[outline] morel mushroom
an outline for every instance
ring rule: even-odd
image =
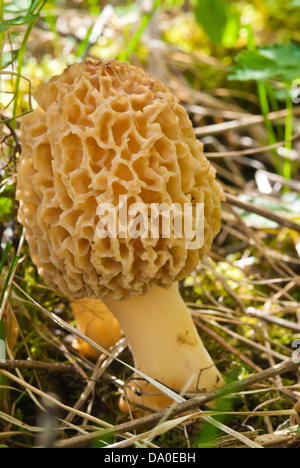
[[[168,386],[180,391],[190,382],[188,390],[206,391],[222,385],[222,378],[200,339],[191,316],[178,291],[178,281],[190,274],[209,251],[213,240],[220,228],[222,190],[215,178],[215,171],[203,154],[202,144],[195,138],[191,122],[185,110],[167,87],[144,71],[127,63],[114,60],[105,60],[97,62],[89,61],[74,64],[39,88],[34,96],[40,108],[22,118],[22,151],[18,171],[17,196],[20,202],[19,220],[23,224],[33,260],[41,271],[48,286],[57,292],[73,298],[92,297],[101,298],[117,318],[128,341],[138,370]],[[177,236],[173,225],[167,237],[160,227],[156,236],[128,235],[118,232],[116,236],[99,234],[99,209],[107,204],[118,207],[121,197],[126,197],[128,214],[134,203],[143,204],[149,212],[152,205],[163,204],[180,206],[203,203],[203,245],[187,249],[187,236]],[[165,397],[152,395],[154,388],[135,379],[134,385],[142,390],[136,394],[131,392],[129,397],[143,405],[156,409],[170,403]],[[193,210],[192,218],[193,226],[198,223]]]
[[[70,301],[71,308],[79,331],[106,350],[110,349],[115,344],[123,337],[118,322],[111,312],[101,300],[92,296],[91,298],[85,298],[75,299]],[[77,338],[74,345],[81,355],[97,360],[102,353],[83,339]]]

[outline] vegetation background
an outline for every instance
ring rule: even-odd
[[[297,367],[290,364],[300,345],[300,182],[299,178],[300,122],[300,0],[294,0],[157,0],[104,2],[95,0],[0,0],[0,242],[0,446],[9,448],[36,447],[192,447],[299,447],[300,381]],[[190,307],[196,324],[207,347],[230,386],[211,412],[190,395],[191,404],[189,414],[179,407],[176,414],[129,415],[119,412],[118,399],[131,373],[125,363],[133,364],[131,354],[123,339],[111,351],[114,358],[102,356],[97,362],[81,357],[73,345],[76,329],[68,301],[48,290],[36,272],[16,216],[18,207],[15,197],[16,170],[21,149],[19,138],[20,120],[35,105],[31,94],[39,85],[71,64],[86,58],[118,58],[140,66],[166,83],[181,101],[192,119],[196,136],[204,143],[205,153],[216,168],[227,195],[223,208],[222,228],[209,256],[192,275],[181,282],[181,293]]]

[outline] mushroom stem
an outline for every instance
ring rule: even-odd
[[[209,391],[223,384],[223,380],[206,349],[195,327],[191,314],[180,295],[177,283],[173,283],[170,289],[165,289],[155,286],[144,296],[133,296],[125,301],[116,301],[110,297],[103,299],[107,306],[116,317],[129,343],[135,362],[135,368],[152,378],[177,391],[184,390],[202,392]],[[158,410],[170,404],[171,400],[167,396],[162,396],[157,389],[147,382],[136,377],[132,383],[135,388],[139,388],[139,392],[127,392],[132,401],[153,409]],[[186,386],[188,381],[191,382],[187,390]]]
[[[95,297],[89,298],[85,298],[71,300],[71,306],[77,326],[80,332],[84,334],[97,343],[104,349],[108,349],[116,343],[122,337],[119,324],[116,319],[101,300]],[[81,355],[95,359],[97,359],[102,353],[82,339],[77,339],[75,346]]]

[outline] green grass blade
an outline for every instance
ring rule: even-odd
[[[153,7],[151,11],[143,14],[141,20],[140,24],[137,30],[132,37],[127,47],[124,51],[120,53],[119,60],[124,61],[128,61],[136,49],[140,41],[142,36],[149,24],[155,12],[160,6],[162,0],[154,0]]]
[[[20,82],[21,73],[24,59],[24,56],[28,40],[32,30],[38,18],[40,13],[46,2],[46,0],[37,0],[32,3],[27,15],[29,19],[27,27],[18,54],[18,58],[17,73],[18,75],[16,79],[15,92],[13,111],[13,118],[17,117],[18,102]],[[14,129],[15,126],[15,122],[16,121],[12,120],[12,125]],[[33,11],[35,11],[35,16],[31,18]],[[37,6],[37,11],[34,10]]]
[[[293,102],[291,94],[289,94],[286,100],[286,108],[288,112],[286,117],[285,126],[285,138],[286,142],[285,147],[289,152],[292,150],[292,146],[293,124]],[[283,176],[288,180],[290,180],[292,176],[292,163],[290,157],[286,157],[284,160],[283,165]]]
[[[274,132],[272,121],[267,117],[270,112],[270,108],[269,104],[266,84],[263,82],[258,82],[257,85],[259,98],[262,112],[269,143],[270,145],[274,145],[278,142]],[[277,174],[282,174],[281,162],[276,150],[273,150],[274,164],[275,169]]]
[[[1,294],[0,303],[0,312],[1,310],[2,304],[5,293],[11,277],[16,266],[20,258],[21,257],[15,257],[10,268],[5,280],[3,289]]]

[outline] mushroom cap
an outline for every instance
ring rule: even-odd
[[[48,286],[58,293],[75,298],[96,296],[104,298],[109,295],[118,300],[146,293],[154,285],[166,287],[188,275],[210,249],[213,239],[220,229],[222,190],[215,177],[215,171],[204,155],[202,145],[195,137],[191,122],[185,110],[167,87],[141,69],[124,62],[109,60],[94,62],[89,60],[69,66],[61,75],[55,76],[33,94],[40,107],[22,118],[21,127],[22,154],[19,162],[17,178],[17,198],[20,202],[18,216],[20,222],[24,227],[32,258]],[[164,237],[160,230],[158,238],[128,237],[102,237],[98,235],[99,207],[106,202],[118,207],[119,196],[127,196],[129,206],[133,203],[143,203],[150,209],[151,203],[179,203],[181,207],[186,203],[204,203],[204,241],[201,248],[186,249],[186,237],[177,238],[172,230],[170,237]]]

